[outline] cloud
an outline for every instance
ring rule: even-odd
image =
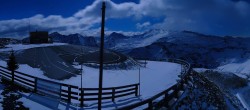
[[[110,0],[106,0],[106,19],[114,18],[115,19],[126,18],[133,19],[138,22],[135,26],[139,30],[147,29],[152,28],[162,28],[172,30],[189,30],[203,33],[207,34],[224,35],[250,36],[250,3],[246,0],[179,0],[141,0],[138,4],[131,2],[122,3],[118,4]],[[56,15],[44,16],[40,14],[35,15],[29,18],[6,20],[0,21],[0,37],[6,37],[27,36],[28,31],[29,27],[28,24],[30,23],[31,30],[39,30],[58,31],[64,34],[77,33],[84,33],[90,30],[94,30],[98,29],[95,26],[100,24],[101,18],[101,10],[102,0],[95,0],[92,4],[77,12],[73,13],[71,17],[63,17],[60,15]],[[142,18],[151,17],[156,18],[160,17],[164,18],[163,22],[159,23],[154,23],[149,20],[145,22]]]
[[[30,23],[31,31],[38,30],[58,31],[64,34],[76,33],[80,33],[85,34],[82,32],[85,32],[89,30],[95,30],[97,29],[92,29],[94,25],[99,24],[101,20],[101,10],[102,0],[96,0],[92,4],[81,10],[75,13],[70,17],[65,18],[60,15],[51,15],[46,17],[40,14],[35,15],[32,17],[28,18],[18,19],[6,20],[0,21],[0,37],[6,37],[27,36],[29,29],[29,25]],[[128,3],[116,4],[109,0],[107,0],[106,3],[107,7],[106,12],[106,17],[107,19],[112,18],[120,18],[129,17],[134,14],[133,8],[136,7],[136,4],[131,2],[132,3]]]
[[[142,29],[146,29],[152,24],[149,22],[143,22],[145,23],[140,24],[142,23],[137,23],[136,25],[137,29],[141,30]]]
[[[165,11],[159,10],[154,10],[156,14],[157,13],[164,13],[165,18],[164,22],[156,24],[153,28],[164,28],[172,30],[189,30],[203,33],[207,34],[222,35],[247,36],[250,37],[250,20],[249,22],[250,16],[250,5],[249,3],[244,1],[218,0],[191,0],[187,1],[179,0],[162,0],[163,4],[167,5],[167,7],[171,7],[169,8],[164,10]],[[170,8],[173,7],[176,7],[174,8]]]

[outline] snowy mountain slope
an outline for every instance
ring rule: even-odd
[[[192,63],[197,67],[202,67],[213,68],[230,63],[237,62],[244,62],[249,58],[250,54],[250,46],[248,42],[250,42],[249,38],[240,38],[226,37],[210,36],[187,31],[177,32],[172,32],[170,31],[161,38],[149,45],[142,47],[135,48],[130,50],[120,50],[124,53],[133,57],[140,58],[154,59],[173,58],[179,58],[187,60]]]
[[[250,59],[244,62],[236,63],[231,63],[221,66],[218,67],[217,70],[225,72],[230,72],[234,73],[239,76],[246,78],[247,76],[245,75],[250,75]]]
[[[82,45],[87,46],[96,47],[97,45],[96,41],[94,37],[87,36],[83,36],[79,34],[78,34],[62,35],[62,34],[55,32],[48,35],[52,38],[53,42],[70,43],[68,44]]]
[[[106,47],[107,48],[113,49],[116,50],[126,50],[135,48],[142,47],[149,45],[161,38],[167,35],[168,35],[168,31],[164,30],[150,30],[140,34],[132,34],[132,36],[125,36],[125,35],[121,33],[117,33],[115,32],[106,37],[105,41]]]

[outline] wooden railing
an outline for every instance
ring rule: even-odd
[[[98,88],[80,88],[77,86],[61,83],[56,82],[40,78],[26,74],[21,72],[15,71],[14,74],[14,81],[15,83],[32,91],[35,93],[46,95],[50,97],[53,97],[58,98],[69,103],[73,101],[79,103],[79,105],[83,106],[85,101],[89,101],[98,100]],[[167,106],[171,107],[172,106],[173,106],[178,98],[183,92],[183,90],[187,84],[186,84],[191,77],[189,76],[191,73],[191,65],[188,63],[182,60],[168,59],[169,60],[163,59],[158,61],[166,61],[181,64],[182,66],[181,74],[179,75],[180,79],[181,80],[178,80],[176,84],[165,90],[157,94],[150,98],[140,102],[127,106],[118,109],[126,110],[136,108],[140,106],[142,106],[147,105],[146,109],[153,109],[159,103],[155,103],[155,100],[161,97],[164,97],[164,101],[168,102]],[[103,88],[102,96],[102,100],[106,100],[108,99],[113,101],[117,98],[132,95],[138,96],[138,89],[140,85],[138,84],[131,84],[133,85],[129,85],[117,87]],[[12,80],[12,75],[11,73],[6,67],[0,66],[0,72],[1,76],[5,78],[5,79]],[[39,83],[37,82],[43,82],[57,85],[61,86],[59,91],[52,90],[54,89],[47,88],[48,85]]]
[[[80,88],[77,86],[61,83],[48,80],[29,75],[21,72],[15,71],[14,74],[14,83],[25,88],[30,90],[36,93],[48,96],[48,97],[57,98],[63,101],[70,103],[73,101],[78,103],[79,105],[83,106],[85,101],[93,101],[98,100],[98,88]],[[103,88],[102,97],[103,101],[108,99],[113,101],[117,98],[132,95],[138,96],[138,92],[139,84],[133,84],[129,85],[116,87]],[[0,66],[0,73],[1,77],[8,80],[12,80],[12,75],[11,73],[6,67]],[[53,87],[54,84],[57,87]]]
[[[106,88],[101,89],[103,90],[102,95],[102,100],[110,99],[114,102],[116,98],[122,97],[130,95],[135,94],[135,96],[138,96],[138,88],[139,84],[134,84],[130,85],[122,86],[118,87]],[[81,105],[82,103],[83,105],[84,101],[89,101],[98,100],[98,88],[80,88],[78,89],[82,92],[79,95],[82,97],[78,99],[80,100],[78,101],[81,101]]]
[[[182,65],[182,69],[180,77],[180,81],[179,79],[176,84],[161,92],[153,96],[152,97],[140,102],[132,104],[131,105],[120,108],[117,109],[120,110],[128,110],[136,108],[143,106],[144,109],[152,110],[157,106],[161,103],[157,103],[155,100],[161,97],[165,97],[164,98],[160,100],[162,100],[165,102],[167,102],[167,104],[163,105],[169,108],[172,108],[173,106],[184,91],[185,88],[189,82],[192,78],[190,75],[192,69],[190,64],[189,63],[182,60],[170,59],[167,60],[169,62],[177,63]],[[158,61],[167,61],[165,60],[167,59],[162,59]]]

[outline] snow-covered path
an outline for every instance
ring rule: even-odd
[[[250,108],[245,100],[241,95],[240,93],[237,93],[236,96],[240,101],[244,107],[245,108],[248,110],[250,110]]]

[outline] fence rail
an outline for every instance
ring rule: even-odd
[[[74,100],[74,102],[78,102],[79,105],[83,106],[85,101],[97,101],[98,99],[98,88],[81,88],[77,86],[61,83],[48,80],[40,78],[20,72],[16,71],[15,70],[13,75],[6,67],[0,66],[0,74],[2,78],[12,81],[13,80],[15,84],[16,84],[32,91],[39,94],[45,95],[49,97],[58,98],[63,101],[70,103]],[[124,85],[126,86],[113,87],[103,88],[102,97],[103,100],[110,100],[115,101],[116,98],[132,95],[138,96],[138,89],[140,85],[137,83],[138,84]]]

